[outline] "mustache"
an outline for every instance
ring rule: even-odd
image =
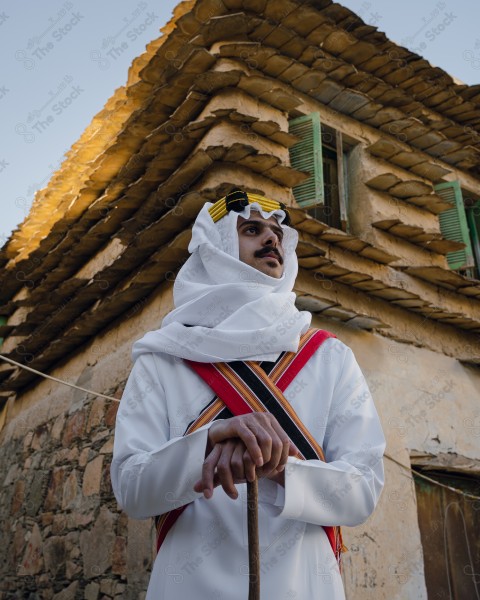
[[[269,247],[265,247],[256,251],[254,254],[255,257],[261,258],[267,255],[268,254],[273,254],[277,257],[280,264],[283,264],[283,259],[280,254],[276,248]]]

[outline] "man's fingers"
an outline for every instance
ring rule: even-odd
[[[294,443],[290,440],[289,447],[288,455],[291,456],[297,457],[298,458],[302,458],[302,456],[300,452]]]
[[[223,446],[220,444],[216,444],[205,460],[202,467],[202,481],[201,489],[195,491],[203,491],[205,499],[209,499],[213,495],[214,481],[214,476],[218,461],[221,455]]]
[[[259,430],[256,426],[255,421],[250,418],[250,415],[244,415],[242,416],[224,420],[217,423],[209,429],[209,439],[212,446],[220,442],[233,438],[240,438],[250,453],[257,466],[262,466],[264,463],[263,452],[257,440],[257,435]]]
[[[256,444],[260,450],[262,459],[261,462],[255,460],[258,467],[262,467],[271,460],[272,452],[272,438],[271,431],[268,430],[268,424],[266,428],[264,423],[259,422],[257,423],[253,422],[248,425],[254,436]],[[246,446],[254,460],[255,456],[247,443]]]
[[[237,497],[237,492],[234,484],[244,480],[253,481],[256,475],[261,477],[275,472],[279,473],[284,469],[289,455],[298,456],[298,451],[274,416],[269,413],[263,413],[255,412],[217,422],[212,425],[209,430],[209,444],[215,448],[219,445],[226,446],[231,450],[222,450],[222,454],[215,453],[214,457],[209,456],[204,466],[205,472],[203,479],[205,498],[211,497],[215,483],[220,482],[226,493],[232,497]]]
[[[202,469],[202,478],[193,485],[196,492],[203,492],[206,499],[210,499],[213,494],[213,489],[218,485],[222,485],[224,490],[231,498],[236,499],[238,494],[235,483],[245,482],[245,475],[243,454],[246,452],[245,445],[238,439],[216,444],[213,449],[204,461]],[[250,472],[255,469],[253,461],[250,460],[249,464]]]
[[[255,461],[257,468],[268,467],[269,470],[276,467],[282,458],[284,450],[283,446],[289,443],[289,439],[287,435],[273,415],[269,413],[253,413],[250,420],[245,423],[255,436],[256,442],[260,449],[262,454],[263,464],[256,460]],[[255,457],[250,446],[246,444],[247,448],[254,459]]]
[[[259,475],[273,471],[280,465],[284,465],[288,457],[289,439],[286,433],[279,424],[277,420],[271,415],[265,415],[265,420],[263,424],[265,429],[264,437],[259,442],[264,452],[265,463]]]
[[[222,444],[222,450],[219,458],[217,462],[217,472],[218,480],[227,495],[234,499],[238,498],[238,493],[234,484],[234,480],[232,472],[231,461],[237,444],[232,441]]]
[[[288,439],[282,443],[282,450],[280,460],[278,466],[279,469],[282,470],[284,469],[289,455],[290,447],[290,442]]]
[[[280,464],[285,464],[288,453],[289,438],[274,416],[269,413],[261,412],[256,412],[235,417],[214,423],[209,430],[209,438],[211,445],[234,438],[240,438],[245,445],[257,468],[266,467],[269,472]]]
[[[235,445],[234,451],[232,455],[231,462],[232,475],[235,481],[244,480],[245,478],[244,457],[245,449],[245,445],[241,441],[237,441]]]
[[[238,436],[242,441],[257,466],[262,467],[266,460],[265,455],[269,456],[269,451],[265,452],[265,444],[264,440],[265,436],[265,432],[262,428],[258,427],[252,430],[247,423],[241,423],[238,428]]]

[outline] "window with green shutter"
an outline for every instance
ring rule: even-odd
[[[447,253],[447,259],[449,267],[453,270],[465,269],[474,266],[474,260],[470,238],[470,234],[460,185],[458,181],[453,181],[440,184],[435,186],[435,192],[446,202],[452,205],[452,208],[442,212],[439,216],[440,228],[443,236],[447,239],[465,244],[465,248],[453,252]]]
[[[318,112],[294,119],[289,122],[289,132],[296,136],[300,140],[290,148],[290,161],[293,168],[311,175],[300,184],[293,187],[293,193],[296,201],[308,214],[332,227],[347,231],[346,184],[347,151],[357,142],[350,138],[346,139],[342,133],[322,124]]]

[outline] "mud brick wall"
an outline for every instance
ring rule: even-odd
[[[0,549],[0,599],[58,600],[137,599],[144,598],[154,555],[152,520],[140,521],[131,520],[119,509],[112,492],[109,472],[113,446],[113,431],[118,402],[97,398],[84,404],[72,413],[64,412],[30,430],[24,426],[24,435],[14,436],[2,445],[0,461],[0,480],[2,484],[0,499],[1,544]],[[119,389],[114,397],[122,396]]]

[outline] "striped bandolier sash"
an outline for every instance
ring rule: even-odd
[[[322,449],[299,418],[283,393],[313,354],[326,339],[337,336],[323,330],[309,329],[301,338],[298,352],[283,352],[275,363],[270,362],[236,361],[225,363],[200,363],[184,360],[212,389],[217,395],[202,411],[195,421],[189,425],[184,434],[192,433],[204,425],[216,419],[224,419],[253,412],[269,412],[274,415],[300,452],[300,459],[326,461]],[[158,552],[167,534],[188,504],[156,517],[157,543]],[[347,549],[343,546],[340,526],[323,526],[339,565],[341,561],[341,553]]]

